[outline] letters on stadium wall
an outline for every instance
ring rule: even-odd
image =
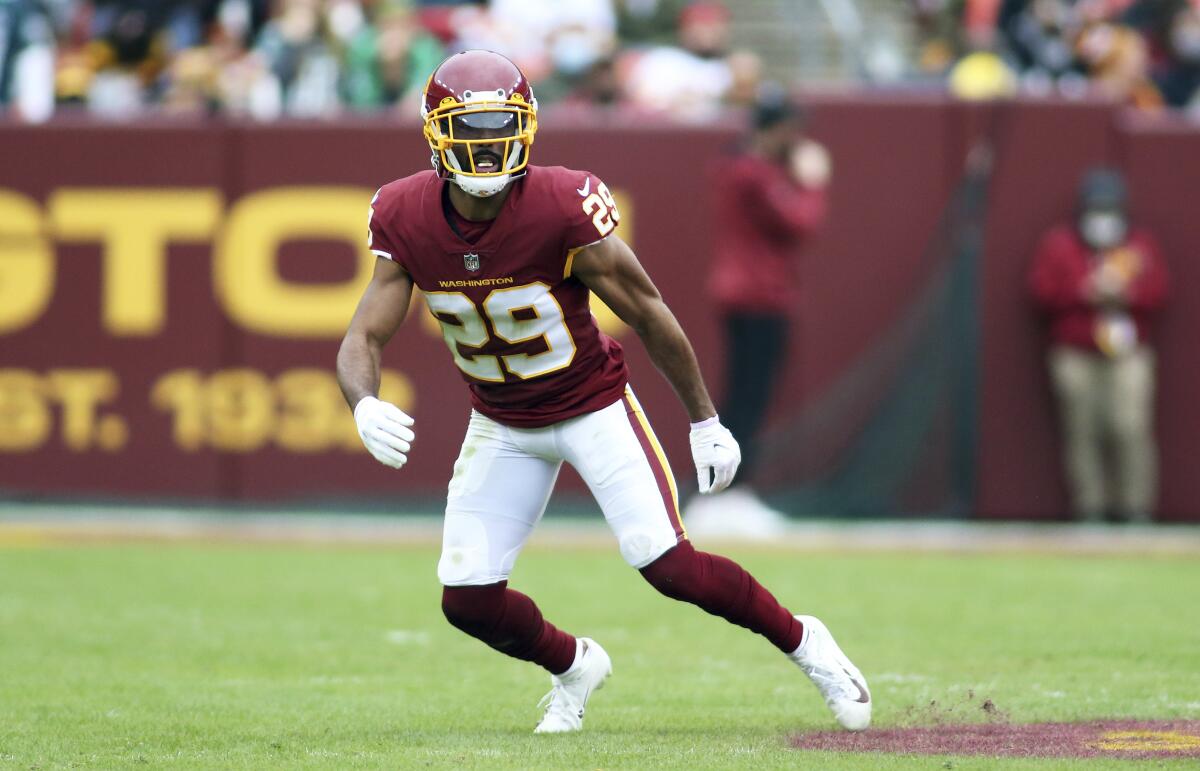
[[[399,473],[375,464],[361,447],[332,370],[336,348],[375,259],[365,246],[367,208],[375,187],[423,167],[428,154],[414,126],[360,124],[257,127],[109,126],[0,127],[0,394],[0,495],[178,500],[318,500],[443,494],[470,406],[435,323],[419,302],[385,354],[384,395],[415,415],[417,437],[410,465]],[[830,145],[835,162],[831,223],[812,246],[802,271],[809,292],[794,335],[792,363],[776,415],[820,395],[887,329],[927,272],[926,244],[955,179],[971,121],[942,105],[831,101],[817,114],[816,133]],[[1116,156],[1109,113],[1101,108],[1081,109],[1066,118],[1035,105],[1011,121],[1013,150],[996,185],[984,272],[983,369],[979,510],[985,516],[1051,516],[1062,508],[1055,439],[1037,332],[1022,293],[1023,262],[1040,228],[1067,212],[1076,173],[1088,163]],[[711,240],[706,182],[709,164],[736,136],[730,129],[561,127],[548,122],[535,147],[535,162],[588,168],[604,178],[620,199],[623,235],[636,249],[694,341],[714,390],[720,391],[718,328],[702,293]],[[603,326],[627,345],[634,381],[682,481],[691,479],[684,414],[638,344],[606,308],[595,308]],[[1179,453],[1190,439],[1164,423],[1164,492],[1171,517],[1194,517],[1200,494]],[[1161,136],[1131,143],[1135,204],[1154,195]],[[1181,293],[1200,290],[1200,278],[1180,259],[1171,261]],[[1165,370],[1164,395],[1194,393],[1197,384]],[[1165,232],[1168,249],[1200,248],[1195,233]],[[1170,332],[1162,360],[1182,362],[1187,342]],[[1063,134],[1063,151],[1047,159],[1042,136]],[[1188,309],[1173,316],[1173,323],[1200,323]],[[1037,162],[1019,153],[1039,146]],[[1011,419],[1018,403],[1025,420]]]
[[[365,246],[363,217],[374,191],[368,188],[310,186],[270,189],[243,196],[224,213],[220,192],[214,189],[68,188],[54,191],[42,212],[36,201],[10,190],[0,195],[0,219],[15,236],[0,266],[0,334],[16,336],[46,315],[58,281],[72,281],[71,272],[58,270],[55,243],[86,242],[99,245],[98,318],[73,318],[74,323],[96,327],[108,339],[132,341],[169,335],[169,246],[176,241],[206,243],[211,249],[210,275],[213,298],[224,319],[243,333],[287,340],[339,340],[377,259]],[[169,369],[153,377],[139,404],[166,415],[173,449],[188,453],[206,449],[229,453],[255,452],[270,446],[292,453],[363,452],[329,361],[268,374],[248,365],[207,372],[189,367]],[[35,453],[59,445],[67,451],[121,453],[130,448],[132,420],[114,405],[123,389],[120,368],[62,366],[40,371],[11,366],[0,370],[0,396],[6,408],[0,415],[0,453]],[[294,281],[281,272],[280,253],[292,241],[324,241],[324,254],[312,258],[336,263],[343,276],[317,281]],[[416,411],[413,382],[400,370],[388,368],[382,373],[381,396],[408,411]],[[422,307],[419,293],[409,316],[422,334],[441,340],[440,326]],[[597,300],[594,311],[604,330],[619,337],[623,325]]]
[[[366,217],[376,186],[421,168],[428,151],[418,143],[397,141],[402,129],[356,126],[330,134],[306,129],[71,128],[5,129],[4,147],[17,150],[0,192],[0,438],[0,494],[202,500],[236,498],[287,502],[327,496],[382,498],[392,494],[435,496],[444,489],[469,408],[467,393],[445,351],[439,327],[417,295],[407,324],[386,353],[381,396],[418,415],[421,450],[402,474],[380,467],[364,452],[333,372],[336,348],[377,258],[366,247]],[[614,184],[625,218],[625,237],[633,244],[636,203]],[[594,309],[603,329],[620,338],[627,330],[598,302]]]

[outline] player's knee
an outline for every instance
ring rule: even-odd
[[[619,542],[619,550],[624,560],[631,566],[640,570],[651,564],[676,546],[677,540],[673,531],[668,527],[657,529],[640,529],[622,533]]]
[[[480,585],[486,582],[499,580],[506,577],[500,574],[500,566],[492,563],[488,531],[482,520],[474,514],[447,510],[444,523],[445,532],[443,549],[437,568],[439,581],[446,586]]]
[[[698,565],[697,553],[689,540],[683,540],[649,564],[640,570],[643,577],[658,591],[666,596],[683,601],[695,601]]]
[[[502,609],[505,582],[481,586],[447,586],[443,588],[442,611],[449,623],[464,632],[474,636],[493,625]]]

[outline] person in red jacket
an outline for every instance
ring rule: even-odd
[[[1153,402],[1155,387],[1155,357],[1150,342],[1150,321],[1167,299],[1168,276],[1157,242],[1148,231],[1128,225],[1125,184],[1118,171],[1093,168],[1082,180],[1077,220],[1051,229],[1040,242],[1029,277],[1030,291],[1047,318],[1050,343],[1048,364],[1060,407],[1064,437],[1064,460],[1075,516],[1082,521],[1101,521],[1106,515],[1122,521],[1145,522],[1151,518],[1157,497],[1157,463],[1153,429]],[[1106,472],[1106,448],[1111,450],[1112,468]]]
[[[720,315],[724,329],[725,355],[724,397],[721,414],[741,444],[743,455],[742,471],[729,490],[717,497],[692,499],[687,512],[689,527],[711,533],[770,536],[786,522],[782,514],[766,506],[750,489],[758,453],[756,438],[785,362],[789,328],[800,303],[800,255],[807,240],[825,222],[831,165],[827,150],[804,134],[804,113],[783,89],[768,85],[760,94],[754,109],[752,130],[738,151],[722,160],[715,172],[714,262],[707,283],[708,293]]]

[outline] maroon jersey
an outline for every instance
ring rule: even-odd
[[[372,204],[369,241],[372,252],[401,264],[425,297],[426,303],[439,322],[454,361],[469,385],[475,409],[499,422],[516,427],[541,427],[602,408],[621,398],[628,378],[620,345],[600,331],[590,310],[588,288],[569,273],[574,252],[611,234],[620,218],[607,187],[592,174],[560,167],[529,167],[526,175],[515,181],[499,215],[475,243],[466,242],[447,222],[442,203],[444,181],[432,172],[422,172],[387,184],[379,190]]]

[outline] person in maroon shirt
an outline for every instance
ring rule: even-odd
[[[1050,342],[1047,362],[1060,407],[1064,439],[1064,460],[1075,516],[1082,521],[1100,521],[1106,516],[1125,521],[1149,521],[1157,496],[1157,467],[1153,428],[1155,357],[1150,341],[1151,319],[1166,301],[1168,276],[1157,242],[1148,231],[1128,225],[1125,185],[1118,171],[1094,168],[1082,180],[1076,222],[1053,227],[1040,241],[1029,275],[1030,292],[1046,318]],[[1114,464],[1110,474],[1105,471],[1105,448],[1110,442]]]
[[[469,51],[450,57],[432,73],[423,98],[424,131],[433,153],[434,169],[383,185],[371,203],[368,246],[380,258],[338,353],[337,375],[366,447],[382,464],[402,468],[414,442],[413,418],[378,397],[382,348],[403,322],[415,286],[438,321],[453,362],[469,388],[473,410],[449,486],[439,569],[443,613],[453,626],[510,656],[535,663],[550,672],[552,686],[537,733],[579,731],[589,697],[613,671],[609,655],[595,640],[566,633],[547,621],[529,597],[506,586],[517,556],[543,514],[563,461],[572,464],[591,490],[617,539],[621,555],[654,589],[762,635],[812,679],[843,728],[862,731],[870,723],[871,701],[865,680],[817,618],[793,615],[737,563],[693,548],[680,519],[675,482],[662,450],[630,386],[620,345],[599,331],[588,302],[592,291],[638,334],[653,361],[674,388],[692,420],[690,441],[702,493],[722,491],[734,477],[740,460],[738,443],[717,417],[688,339],[630,248],[614,233],[621,218],[607,185],[590,172],[528,165],[537,122],[537,102],[524,75],[508,59],[488,51]]]
[[[826,219],[830,160],[823,147],[804,135],[804,113],[783,90],[769,85],[760,94],[753,115],[753,130],[738,151],[722,161],[715,172],[715,257],[706,287],[722,321],[725,346],[724,396],[721,412],[727,424],[741,442],[743,457],[740,476],[729,490],[714,499],[693,498],[686,510],[688,525],[698,532],[768,537],[780,531],[786,521],[784,515],[766,506],[750,488],[758,455],[758,433],[785,363],[791,322],[800,305],[800,257],[805,245]]]

